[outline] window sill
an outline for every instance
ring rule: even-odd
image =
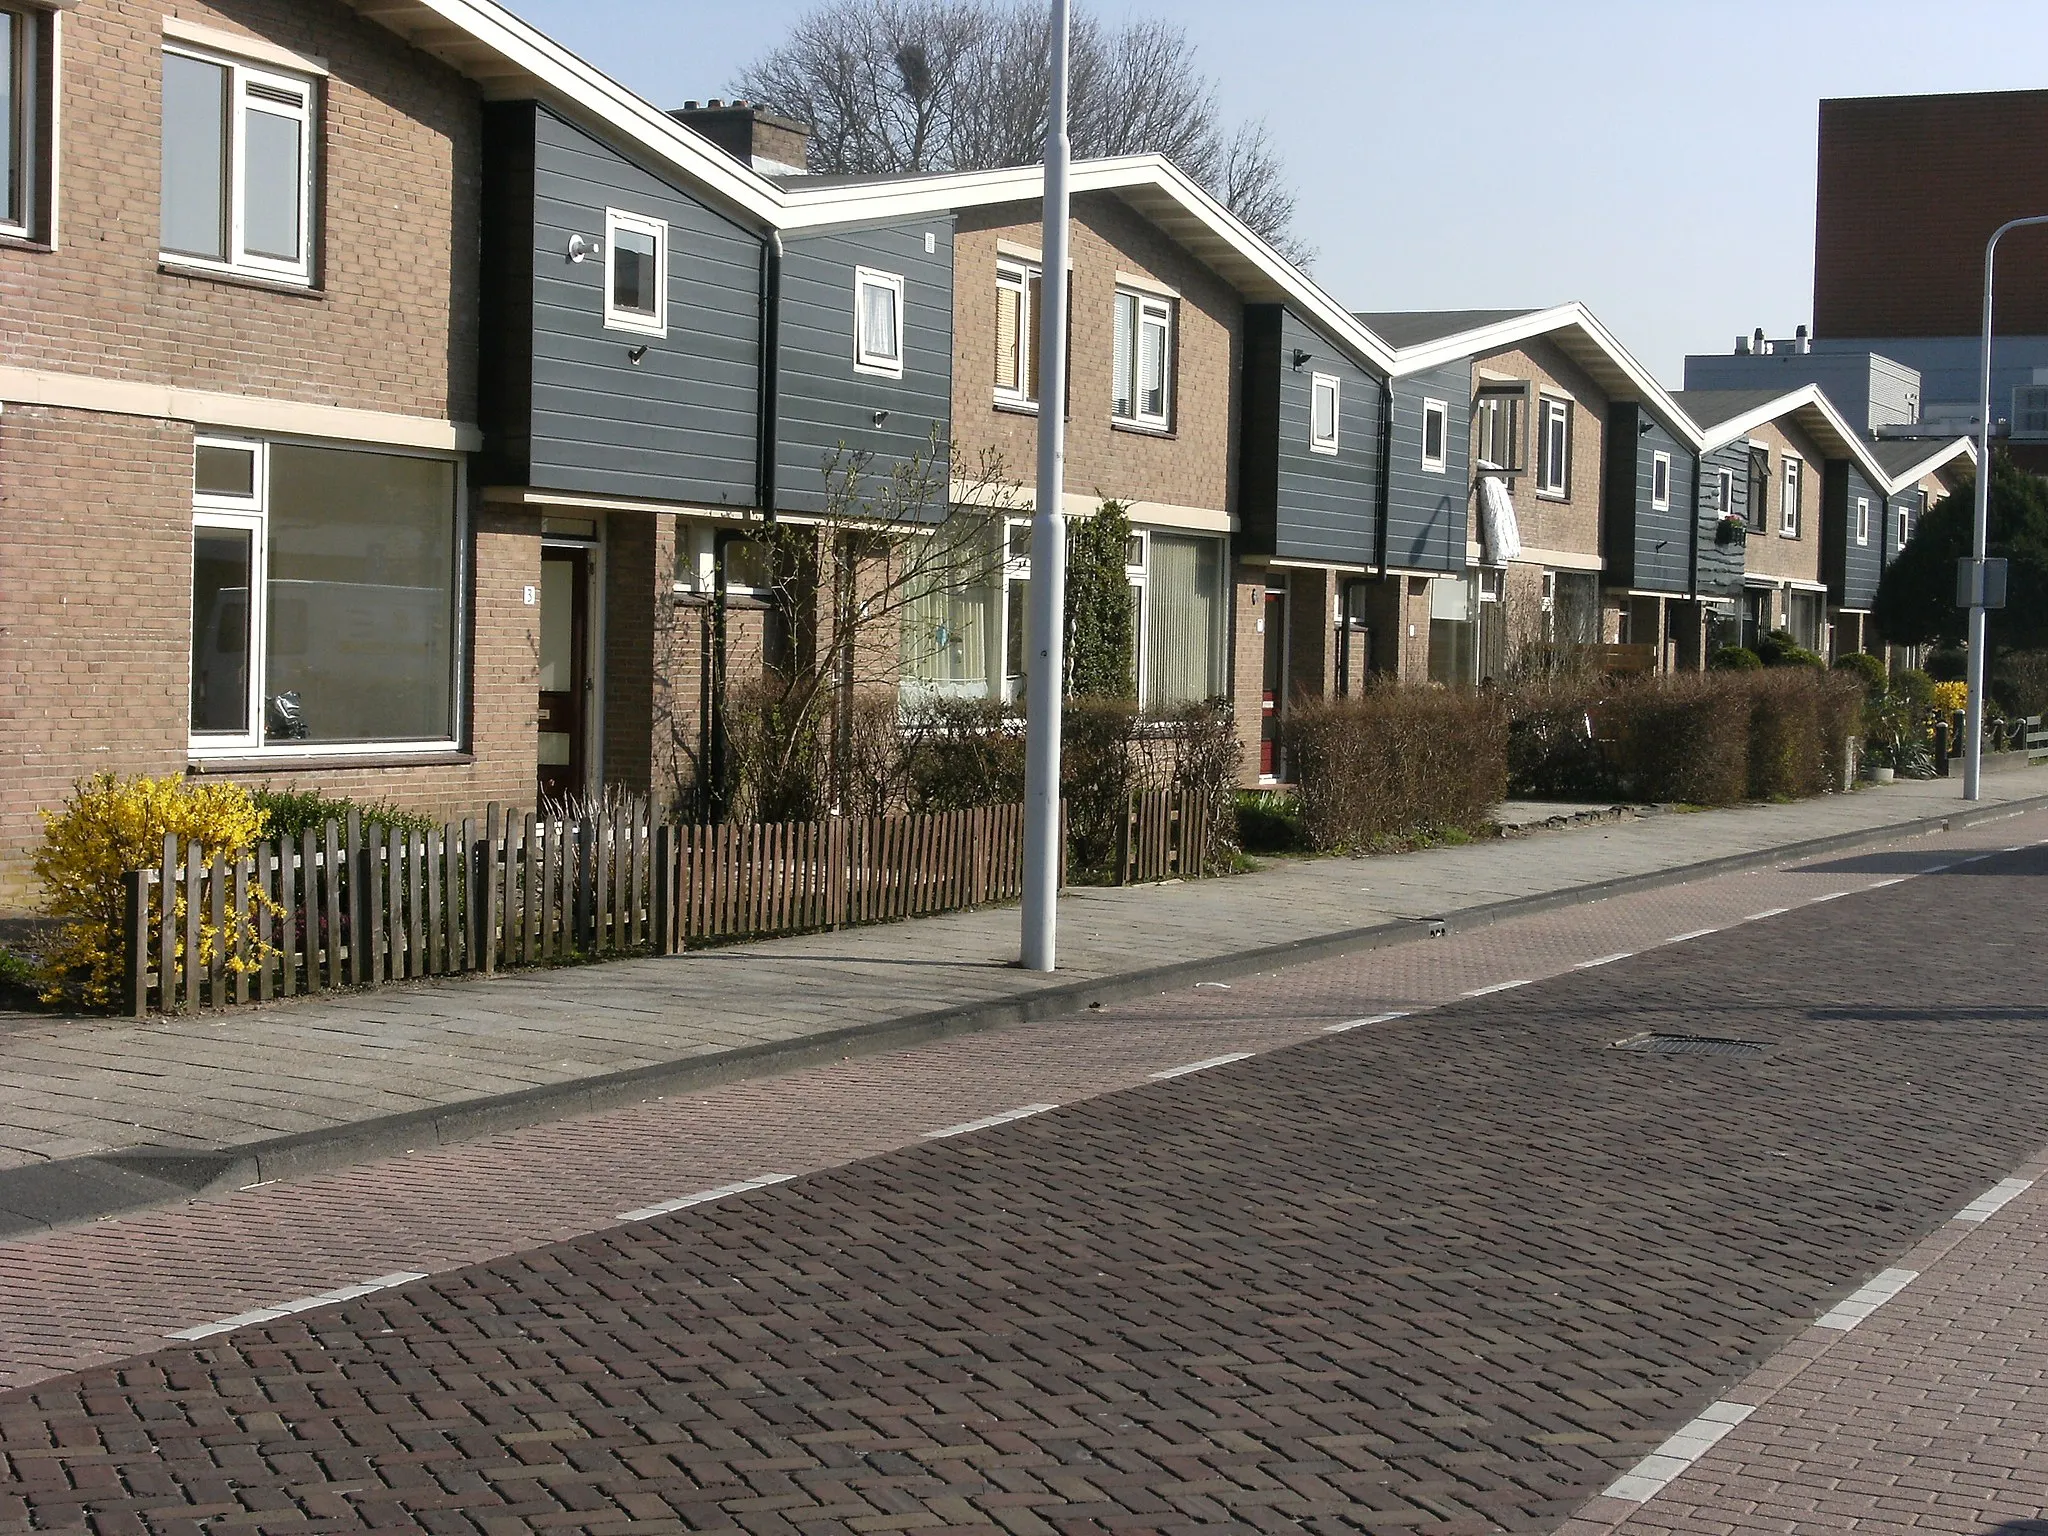
[[[999,412],[1037,417],[1040,413],[1037,402],[1015,399],[1010,399],[998,396],[993,401],[993,408]]]
[[[39,254],[53,254],[56,249],[54,245],[25,233],[0,228],[0,250],[11,250]]]
[[[324,302],[328,293],[322,288],[272,279],[244,273],[183,264],[161,259],[157,270],[163,275]]]
[[[1112,417],[1111,425],[1113,431],[1122,432],[1144,437],[1170,440],[1177,438],[1177,431],[1171,427],[1164,427],[1121,420]]]
[[[1571,498],[1569,491],[1558,491],[1544,490],[1539,488],[1534,493],[1538,500],[1559,503],[1568,502]],[[1668,506],[1660,508],[1653,503],[1653,510],[1668,510]]]
[[[1781,530],[1777,535],[1778,538],[1790,541],[1797,541],[1800,536],[1798,532],[1788,532]]]
[[[411,753],[396,751],[299,757],[275,753],[254,753],[230,756],[191,758],[186,767],[189,776],[262,772],[338,771],[356,768],[380,768],[466,766],[475,763],[475,754],[457,749]]]

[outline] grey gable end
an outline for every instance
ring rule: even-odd
[[[1385,385],[1379,377],[1356,364],[1332,342],[1281,305],[1246,306],[1239,547],[1247,553],[1365,568],[1377,561],[1384,446]],[[1316,375],[1330,376],[1338,382],[1338,440],[1334,454],[1311,447],[1312,400]]]
[[[1471,361],[1461,359],[1393,381],[1390,450],[1385,471],[1387,489],[1381,565],[1390,570],[1453,572],[1464,571],[1472,481],[1470,467]],[[1443,401],[1448,409],[1444,468],[1439,471],[1423,467],[1425,401]]]

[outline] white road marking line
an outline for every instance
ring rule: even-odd
[[[1742,922],[1754,922],[1785,914],[1791,911],[1789,907],[1780,906],[1754,913],[1742,918]]]
[[[1904,883],[1910,877],[1901,875],[1873,883],[1865,890],[1874,890],[1886,888]]]
[[[1849,1331],[1906,1288],[1917,1277],[1919,1272],[1900,1269],[1888,1269],[1816,1320],[1819,1326],[1842,1331]]]
[[[1986,1221],[2014,1199],[2031,1187],[2034,1181],[2028,1179],[2008,1178],[1995,1185],[1983,1195],[1960,1210],[1951,1220],[1959,1222],[1981,1223]]]
[[[1343,1032],[1362,1027],[1385,1023],[1409,1017],[1409,1011],[1390,1011],[1324,1026],[1323,1032],[1330,1033]]]
[[[1666,945],[1685,942],[1722,931],[1717,927],[1708,927],[1680,934],[1660,942]]]
[[[1755,1410],[1752,1406],[1722,1401],[1713,1404],[1603,1491],[1606,1496],[1640,1504],[1652,1498]]]
[[[1231,990],[1230,984],[1212,981],[1207,981],[1194,984],[1196,989],[1201,989],[1205,988],[1223,990]]]
[[[1247,1051],[1240,1051],[1148,1074],[1154,1080],[1166,1080],[1206,1070],[1250,1058],[1254,1053]]]
[[[1476,998],[1525,986],[1531,984],[1531,979],[1518,979],[1493,984],[1470,990],[1460,994],[1465,998]]]
[[[1809,898],[1809,904],[1818,904],[1842,898],[1853,893],[1847,890],[1842,890],[1823,894]]]
[[[789,1174],[778,1173],[759,1176],[687,1195],[616,1215],[614,1219],[621,1222],[646,1220],[694,1206],[787,1181],[796,1176]]]
[[[1607,955],[1594,959],[1574,964],[1573,969],[1588,969],[1600,967],[1633,957],[1634,951],[1624,951]]]
[[[976,1120],[922,1133],[922,1139],[944,1139],[998,1126],[1055,1109],[1057,1105],[1048,1102],[1025,1106]]]
[[[1922,869],[1919,873],[1923,875],[1944,872],[1953,867],[1951,863],[1942,863]]]
[[[197,1341],[241,1327],[282,1318],[324,1306],[343,1302],[425,1278],[425,1273],[405,1271],[388,1274],[347,1286],[253,1310],[168,1334],[169,1338],[190,1341]]]
[[[2011,853],[2021,851],[2028,845],[2022,844],[2018,845],[2010,845],[2001,850],[2006,853]]]

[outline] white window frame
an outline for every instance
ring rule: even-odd
[[[11,4],[0,4],[0,10],[15,19],[21,44],[17,75],[12,84],[18,136],[14,146],[16,172],[20,189],[19,219],[8,218],[4,203],[0,203],[0,235],[23,239],[32,239],[39,222],[38,192],[43,173],[42,104],[39,93],[42,71],[41,50],[45,25],[54,28],[54,18],[48,23],[37,9]]]
[[[1869,542],[1871,523],[1871,503],[1869,497],[1858,497],[1856,507],[1856,541],[1859,546],[1867,546]]]
[[[1538,475],[1537,494],[1544,498],[1565,499],[1570,495],[1570,467],[1572,426],[1570,402],[1543,395],[1540,399],[1540,417],[1538,443]],[[1550,442],[1550,433],[1553,423],[1559,428],[1559,443],[1553,453]]]
[[[668,334],[668,307],[670,235],[667,221],[608,207],[605,214],[603,282],[604,328],[663,338]],[[649,236],[656,241],[655,280],[655,314],[617,308],[614,264],[618,250],[616,238],[621,229]]]
[[[1661,450],[1653,453],[1652,472],[1651,503],[1653,510],[1663,511],[1669,510],[1671,503],[1671,477],[1672,461],[1670,453]]]
[[[1419,446],[1422,466],[1425,470],[1444,472],[1447,467],[1449,435],[1448,426],[1448,403],[1442,399],[1425,398],[1422,403],[1422,420]],[[1433,415],[1438,419],[1438,452],[1433,458],[1429,451],[1430,420]]]
[[[1123,426],[1161,432],[1171,431],[1177,391],[1177,305],[1173,299],[1119,285],[1115,296],[1132,300],[1133,332],[1129,341],[1128,356],[1131,370],[1130,413],[1118,414],[1115,404],[1116,380],[1112,380],[1112,421]],[[1142,374],[1143,336],[1149,326],[1161,330],[1163,377],[1161,409],[1155,413],[1144,411]],[[1116,324],[1113,298],[1112,327]]]
[[[1149,656],[1148,636],[1150,614],[1149,571],[1149,541],[1144,530],[1133,529],[1127,550],[1126,579],[1134,599],[1134,683],[1141,709],[1147,702],[1149,695],[1146,667]],[[1138,558],[1134,564],[1129,558],[1128,551],[1134,545]]]
[[[904,355],[907,349],[905,330],[905,280],[901,274],[858,266],[855,270],[853,296],[854,368],[857,373],[899,379],[904,376]],[[865,292],[872,288],[890,292],[894,306],[896,351],[893,356],[875,351],[867,344]]]
[[[186,718],[189,760],[260,757],[280,761],[355,757],[393,759],[436,756],[460,749],[461,722],[467,718],[470,664],[468,583],[469,579],[467,458],[373,441],[343,445],[330,440],[281,437],[259,439],[203,434],[195,436],[195,476],[197,446],[256,449],[252,495],[242,498],[193,492],[193,526],[252,530],[247,731],[239,734],[190,731],[189,678]],[[268,695],[268,630],[267,621],[270,449],[273,443],[437,460],[454,464],[454,496],[451,631],[452,668],[449,736],[426,741],[265,744],[263,707]]]
[[[1732,517],[1734,513],[1733,502],[1733,493],[1734,476],[1732,470],[1724,468],[1716,470],[1717,516]]]
[[[1779,537],[1794,539],[1799,538],[1803,493],[1803,461],[1799,456],[1788,451],[1782,455],[1783,465],[1781,472],[1781,517]]]
[[[312,286],[315,251],[320,235],[315,226],[315,192],[321,159],[317,79],[260,65],[232,54],[166,39],[162,47],[163,56],[180,55],[230,70],[230,120],[225,171],[228,213],[227,259],[223,261],[197,255],[160,249],[159,261],[168,266],[254,277],[297,286]],[[245,174],[248,100],[251,85],[299,93],[301,106],[294,112],[278,101],[265,101],[261,110],[299,121],[302,134],[300,209],[301,257],[295,263],[250,253],[244,248],[247,189]]]
[[[1328,455],[1336,455],[1340,452],[1341,430],[1341,379],[1334,374],[1315,373],[1311,380],[1309,425],[1310,451]],[[1327,393],[1329,400],[1330,431],[1325,435],[1318,435],[1316,425],[1318,400]]]
[[[1017,380],[1014,388],[998,383],[993,386],[993,397],[1000,404],[1017,409],[1036,410],[1038,401],[1030,394],[1032,361],[1037,350],[1036,317],[1031,300],[1032,278],[1038,278],[1043,293],[1042,267],[1014,258],[1002,257],[997,262],[996,285],[999,294],[1006,290],[1016,294],[1018,315],[1018,349]]]
[[[250,541],[250,580],[245,602],[247,618],[244,715],[247,728],[240,732],[200,732],[191,728],[191,689],[197,684],[188,667],[187,729],[191,756],[246,755],[261,750],[263,723],[261,709],[264,696],[264,653],[267,630],[267,528],[268,446],[264,441],[198,434],[194,441],[193,525],[195,534],[192,557],[196,561],[196,533],[206,528],[248,533]],[[200,492],[196,485],[197,451],[203,447],[252,452],[252,494],[246,497]]]

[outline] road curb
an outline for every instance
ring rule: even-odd
[[[0,1240],[68,1226],[249,1184],[292,1178],[578,1115],[1023,1023],[1042,1022],[1204,981],[1222,981],[1292,965],[1482,929],[1502,921],[1846,850],[1930,835],[2048,806],[2046,795],[1871,829],[1864,829],[1483,904],[1430,917],[1403,919],[1087,981],[1055,985],[1025,994],[690,1057],[210,1151],[145,1146],[0,1170]]]

